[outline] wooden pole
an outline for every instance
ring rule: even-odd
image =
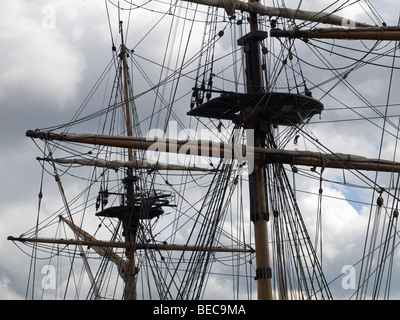
[[[266,184],[265,167],[258,164],[249,175],[250,211],[250,219],[253,223],[255,241],[256,263],[256,270],[257,292],[258,300],[272,300],[272,288],[268,233],[268,213]],[[260,42],[266,38],[267,34],[258,30],[257,12],[250,12],[249,18],[250,26],[250,33],[238,40],[238,44],[244,47],[246,58],[246,71],[247,93],[252,93],[263,92],[261,69],[260,49]],[[271,127],[262,128],[259,123],[254,123],[251,118],[245,125],[247,129],[254,129],[254,147],[259,148],[264,148],[266,135]],[[248,0],[249,5],[254,5],[256,0]]]
[[[272,29],[270,33],[271,37],[280,37],[295,38],[310,39],[314,38],[327,39],[337,39],[360,40],[390,41],[400,41],[400,27],[369,27],[365,28],[357,28],[353,29],[343,28],[332,28],[305,30],[286,30]]]
[[[122,21],[120,21],[121,48],[120,58],[122,59],[123,69],[124,88],[125,108],[127,134],[128,138],[133,136],[132,129],[131,115],[130,108],[129,85],[128,72],[128,67],[126,59],[126,48],[123,35]],[[136,277],[137,269],[135,263],[135,257],[133,248],[127,248],[126,255],[128,259],[128,268],[127,273],[125,278],[124,299],[127,300],[136,300]],[[131,244],[135,242],[136,234],[131,230],[125,235],[125,241]],[[133,153],[132,148],[128,148],[128,161],[133,162]],[[133,170],[129,167],[127,170],[127,176],[129,177],[133,175]]]
[[[254,228],[255,245],[256,255],[256,274],[258,298],[260,300],[272,300],[272,285],[271,280],[272,276],[270,264],[269,244],[268,233],[268,211],[266,193],[265,168],[258,166],[253,173],[249,183],[254,185],[250,189],[250,195],[251,201],[255,201],[255,205],[251,206],[250,213]]]
[[[47,140],[51,140],[72,142],[95,145],[113,146],[117,147],[164,152],[171,152],[182,154],[203,156],[221,158],[235,159],[235,154],[234,150],[242,150],[241,154],[245,154],[247,159],[252,159],[257,164],[263,165],[267,163],[277,163],[315,167],[335,168],[340,169],[373,171],[390,172],[400,172],[400,163],[391,160],[373,159],[357,155],[336,153],[334,154],[324,154],[319,152],[305,151],[297,151],[239,145],[235,147],[233,144],[199,140],[178,140],[158,138],[159,139],[151,139],[139,137],[124,137],[104,135],[82,134],[60,134],[28,130],[26,134],[29,137]]]
[[[125,111],[127,135],[129,137],[133,136],[132,130],[131,115],[130,110],[129,87],[128,72],[128,68],[126,58],[126,48],[124,42],[123,34],[122,21],[120,21],[121,44],[121,49],[120,58],[122,59],[123,71],[124,87]],[[133,155],[132,148],[128,148],[128,159],[129,161],[133,161]],[[129,168],[127,172],[131,171]]]
[[[302,10],[298,10],[286,8],[281,8],[265,6],[260,4],[255,1],[244,2],[236,0],[229,0],[234,3],[229,5],[235,10],[263,15],[263,16],[278,17],[314,22],[318,22],[333,25],[343,26],[351,25],[357,27],[369,27],[370,25],[356,21],[352,21],[346,18],[334,14],[323,12],[317,12]],[[226,8],[226,1],[222,0],[181,0],[184,1],[221,8]]]
[[[95,248],[100,248],[105,251],[101,255],[109,257],[111,251],[108,249],[115,248],[124,248],[126,249],[131,248],[132,244],[125,242],[117,242],[101,241],[91,237],[83,240],[65,239],[43,238],[32,238],[8,236],[6,240],[13,241],[36,243],[44,243],[87,246]],[[200,251],[223,252],[246,253],[254,253],[254,249],[214,247],[206,247],[185,245],[173,244],[159,244],[139,243],[135,243],[133,249],[136,250],[146,250],[169,251]],[[125,260],[123,260],[120,256],[113,254],[112,261],[118,264],[123,264]]]

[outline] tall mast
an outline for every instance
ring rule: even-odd
[[[129,137],[133,136],[132,130],[132,126],[130,108],[129,86],[128,71],[128,67],[126,59],[126,47],[124,41],[122,23],[120,20],[120,24],[121,44],[121,48],[120,57],[122,61],[124,88],[125,110],[127,135]],[[128,160],[133,162],[133,153],[131,148],[128,148]],[[132,171],[128,171],[128,174],[132,174]]]
[[[272,300],[272,293],[271,274],[267,220],[269,215],[267,202],[266,181],[265,167],[256,164],[254,171],[250,174],[249,179],[250,207],[250,218],[253,223],[254,228],[256,259],[256,273],[258,300]],[[267,34],[258,30],[257,13],[249,13],[250,32],[242,38],[238,40],[238,44],[244,46],[246,57],[246,69],[247,93],[256,93],[263,92],[261,73],[260,48],[260,42],[266,38]],[[264,126],[259,122],[256,123],[251,120],[245,125],[249,129],[254,129],[254,147],[265,148],[265,138],[270,130],[270,126]],[[254,0],[248,0],[249,3],[254,3]]]
[[[122,20],[119,23],[121,38],[121,48],[120,57],[122,60],[124,87],[125,111],[126,121],[127,136],[132,137],[132,128],[130,108],[129,86],[128,73],[128,67],[126,59],[126,48],[123,35]],[[126,250],[126,254],[128,261],[128,271],[125,278],[124,300],[136,300],[136,269],[135,262],[134,245],[132,245]],[[128,167],[126,180],[128,204],[129,202],[129,198],[132,197],[133,187],[134,180],[133,175],[133,170]],[[128,228],[125,235],[125,242],[132,244],[135,242],[135,235],[132,228]],[[128,160],[133,162],[133,153],[132,148],[128,148]]]

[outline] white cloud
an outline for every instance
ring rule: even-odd
[[[330,187],[323,187],[322,210],[322,224],[324,252],[324,257],[329,264],[339,259],[343,261],[343,257],[353,258],[352,253],[354,248],[361,243],[362,230],[364,230],[367,222],[367,217],[358,211],[349,203],[341,192]],[[309,208],[307,217],[308,225],[310,225],[313,239],[315,231],[315,221],[317,213],[317,196],[310,195],[300,202],[303,208]],[[310,212],[310,208],[315,209]],[[312,193],[316,190],[310,190]]]
[[[52,5],[44,6],[29,4],[25,1],[18,0],[7,3],[2,2],[0,10],[5,13],[0,21],[0,41],[2,45],[2,58],[0,62],[0,67],[2,71],[0,75],[0,100],[12,93],[16,95],[22,94],[26,96],[40,96],[44,100],[48,99],[52,107],[64,107],[77,96],[85,65],[85,57],[80,48],[74,45],[66,31],[57,25],[57,15],[61,15],[61,11]],[[75,38],[79,38],[79,29],[74,29]],[[54,19],[47,16],[55,14]]]
[[[4,276],[2,276],[0,280],[0,299],[3,300],[20,300],[22,297],[15,292],[13,288],[13,286],[10,279]]]

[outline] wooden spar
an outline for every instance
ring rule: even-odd
[[[90,245],[87,243],[93,243],[98,245],[91,245],[96,253],[97,253],[101,256],[106,258],[112,262],[116,264],[119,273],[123,280],[126,281],[125,276],[126,278],[126,271],[128,267],[127,261],[110,249],[116,246],[112,246],[113,242],[104,243],[101,241],[99,241],[94,237],[82,229],[77,226],[72,222],[65,218],[61,216],[58,217],[69,226],[74,232],[76,234],[83,240],[70,240],[76,244],[85,245]]]
[[[343,28],[329,28],[323,29],[301,30],[286,30],[272,29],[270,32],[271,37],[277,37],[298,38],[309,39],[313,38],[336,39],[361,40],[373,40],[380,41],[378,40],[396,41],[400,41],[400,27],[367,27],[365,28],[357,28],[353,29]]]
[[[93,291],[95,295],[95,299],[98,299],[100,295],[100,291],[94,277],[88,262],[88,260],[83,249],[82,245],[78,244],[78,248],[85,268],[93,289]],[[53,161],[52,165],[54,170],[54,176],[58,186],[66,211],[71,221],[73,221],[72,215],[64,190],[61,180],[60,176],[57,171],[57,169]],[[77,240],[79,239],[79,235],[75,231],[74,233],[75,239]],[[50,156],[52,159],[52,154],[50,151]]]
[[[318,152],[306,151],[294,151],[269,148],[251,147],[239,144],[235,145],[227,143],[222,143],[200,140],[193,140],[153,139],[133,137],[123,137],[103,135],[81,134],[58,134],[49,132],[45,133],[31,130],[27,132],[27,136],[47,140],[66,141],[87,144],[112,146],[125,148],[129,147],[135,149],[175,153],[220,158],[252,160],[256,163],[280,163],[284,164],[343,169],[372,171],[393,172],[400,172],[400,163],[396,161],[372,159],[360,156],[348,154],[323,154]],[[238,149],[237,153],[233,152]]]
[[[296,19],[305,21],[316,22],[333,25],[342,26],[369,27],[370,25],[363,23],[349,20],[349,19],[333,14],[322,12],[317,12],[302,10],[298,10],[265,6],[255,2],[249,2],[249,3],[236,0],[181,0],[184,1],[216,7],[223,8],[227,11],[228,15],[231,15],[232,11],[235,10],[243,11],[271,17],[279,17],[291,19]]]
[[[367,158],[362,156],[338,153],[332,154],[323,154],[318,152],[306,151],[294,151],[274,149],[266,149],[261,153],[265,154],[265,158],[264,162],[269,163],[279,163],[295,165],[301,165],[313,167],[318,167],[342,169],[370,171],[393,172],[400,172],[400,163],[389,160],[383,160]]]
[[[113,242],[94,240],[82,240],[64,239],[42,238],[33,238],[17,237],[9,236],[6,240],[23,242],[40,243],[62,244],[69,245],[82,245],[91,247],[96,248],[96,247],[107,248],[121,248],[137,250],[149,250],[172,251],[201,251],[224,252],[253,253],[254,253],[254,249],[234,248],[214,247],[188,246],[190,245],[160,244],[136,243],[131,244],[127,242]]]
[[[132,159],[134,161],[103,160],[97,159],[75,158],[58,158],[54,159],[46,158],[42,158],[38,157],[37,160],[40,161],[44,161],[53,162],[63,164],[75,164],[85,166],[89,166],[102,167],[112,169],[124,168],[137,169],[162,170],[198,171],[203,172],[214,172],[218,170],[212,169],[195,166],[186,166],[155,162],[150,162],[143,160]]]

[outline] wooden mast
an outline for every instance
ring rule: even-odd
[[[259,164],[256,164],[253,171],[249,176],[250,210],[250,219],[253,223],[254,229],[256,260],[256,275],[258,300],[272,300],[272,274],[270,264],[269,244],[268,233],[268,211],[266,185],[266,178],[265,167]],[[262,84],[260,50],[260,42],[266,38],[267,34],[258,30],[257,13],[253,12],[249,14],[250,29],[250,33],[238,40],[238,44],[244,46],[246,58],[246,69],[247,93],[255,93],[264,91]],[[252,118],[244,125],[249,129],[254,130],[254,147],[264,148],[266,136],[271,129],[270,125],[264,126]],[[248,0],[249,5],[255,3],[255,0]]]
[[[129,90],[128,67],[126,59],[126,48],[123,35],[122,21],[120,21],[121,47],[120,57],[122,60],[124,87],[125,111],[126,121],[127,137],[133,137],[131,119]],[[132,245],[126,250],[126,254],[128,261],[128,271],[125,277],[124,300],[136,300],[136,277],[137,269],[135,265],[134,245]],[[135,235],[130,228],[125,236],[125,241],[131,244],[135,243]],[[133,171],[130,167],[127,170],[127,183],[133,183]],[[128,159],[131,163],[133,160],[133,153],[132,148],[128,148]],[[126,192],[133,191],[133,188],[128,187]],[[127,195],[128,198],[131,195]]]

